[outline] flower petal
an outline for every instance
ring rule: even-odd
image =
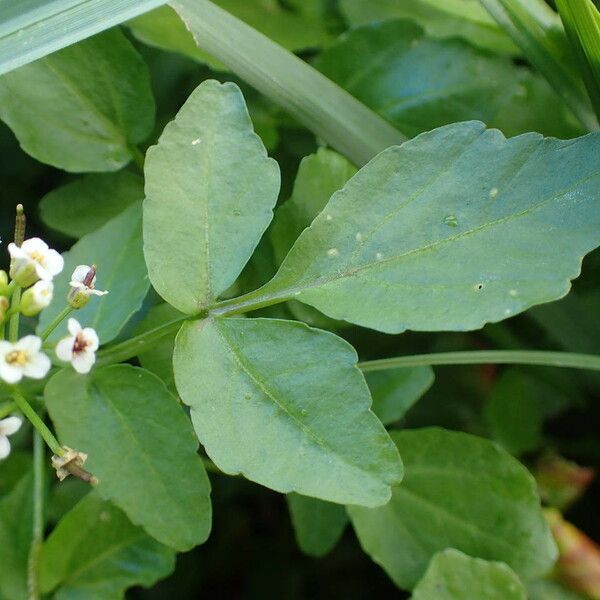
[[[8,250],[11,258],[16,259],[24,259],[29,260],[29,257],[23,249],[19,247],[14,243],[10,243],[8,246]]]
[[[15,349],[22,350],[26,352],[31,355],[38,353],[41,348],[42,344],[41,338],[37,336],[33,335],[29,335],[22,338],[14,344]]]
[[[81,352],[75,353],[71,362],[74,369],[79,373],[84,374],[89,373],[92,367],[95,362],[95,353],[87,350]]]
[[[12,365],[8,364],[5,360],[0,360],[0,379],[4,380],[6,383],[13,384],[18,382],[22,379],[23,373],[21,369]]]
[[[101,296],[105,295],[109,293],[108,291],[103,291],[94,289],[90,289],[89,292],[91,294],[98,295],[96,296]]]
[[[4,419],[0,420],[0,436],[8,436],[12,435],[17,432],[20,428],[22,424],[22,419],[15,416],[11,416]]]
[[[7,341],[0,341],[0,360],[4,358],[6,354],[10,352],[14,349],[13,344]]]
[[[87,349],[94,352],[98,349],[99,345],[99,340],[98,336],[96,332],[93,328],[86,328],[81,332],[84,338],[87,343]]]
[[[25,376],[35,379],[41,379],[46,376],[51,367],[51,362],[48,356],[40,352],[38,352],[30,357],[29,361],[23,368],[23,372]]]
[[[7,437],[0,435],[0,460],[2,460],[8,457],[10,453],[10,449],[11,449],[10,443]]]
[[[55,353],[59,359],[66,362],[70,362],[73,357],[73,348],[75,341],[75,336],[68,336],[59,341],[55,349]]]
[[[40,262],[34,261],[35,271],[38,278],[45,281],[48,281],[52,280],[52,276],[49,271],[45,269],[45,268]]]
[[[87,265],[78,265],[73,272],[71,278],[71,282],[83,283],[87,275],[91,269],[91,267]],[[79,287],[78,285],[73,287]]]
[[[53,277],[58,274],[63,270],[64,266],[64,259],[57,251],[53,250],[49,250],[44,257],[43,265],[47,272]]]
[[[74,318],[69,318],[68,321],[68,329],[70,334],[71,332],[71,335],[76,336],[82,331],[82,328],[79,322]]]
[[[29,255],[33,253],[38,253],[44,255],[48,250],[48,246],[41,238],[36,237],[25,240],[22,244],[21,247],[23,251]]]

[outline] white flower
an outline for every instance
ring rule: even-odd
[[[10,443],[8,439],[8,436],[12,435],[18,431],[22,424],[22,420],[18,417],[12,416],[7,418],[0,420],[0,460],[7,458],[10,453]]]
[[[87,265],[78,265],[75,269],[71,277],[70,286],[79,290],[80,290],[87,295],[96,295],[101,296],[109,293],[107,291],[95,290],[96,274],[96,269]]]
[[[11,277],[17,281],[22,287],[27,287],[39,280],[51,281],[53,277],[61,272],[64,266],[64,260],[58,252],[49,248],[47,244],[39,238],[32,238],[24,241],[20,247],[14,243],[10,243],[8,247],[11,258],[11,266],[10,271]]]
[[[14,344],[7,341],[0,341],[0,378],[10,384],[18,383],[24,376],[35,379],[40,379],[44,378],[50,369],[51,365],[50,359],[46,355],[41,352],[42,341],[38,336],[28,335],[23,338]]]
[[[54,286],[51,281],[40,280],[24,292],[22,298],[20,308],[21,313],[26,316],[34,316],[49,305],[52,299]]]
[[[60,360],[71,363],[74,369],[78,372],[82,374],[88,373],[95,362],[95,353],[99,346],[99,339],[94,329],[90,328],[82,328],[78,321],[71,317],[68,321],[68,329],[71,335],[61,340],[56,347],[56,354]]]

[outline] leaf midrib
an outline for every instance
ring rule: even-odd
[[[332,282],[354,276],[366,270],[404,259],[418,253],[424,253],[444,244],[451,243],[491,227],[503,224],[532,212],[547,203],[557,199],[571,191],[576,186],[590,179],[599,177],[598,173],[594,173],[575,182],[571,187],[563,189],[558,193],[520,211],[481,225],[477,227],[460,233],[456,235],[433,242],[427,245],[412,249],[404,253],[368,263],[342,273],[338,273],[333,276],[317,278],[309,283],[284,288],[281,292],[277,292],[277,296],[291,297],[297,292],[301,292],[326,285]],[[268,294],[262,298],[270,299],[274,294]],[[271,283],[277,283],[277,274]]]
[[[366,474],[370,479],[374,479],[379,484],[386,483],[373,472],[368,470],[363,466],[352,462],[345,456],[333,448],[314,431],[299,419],[293,412],[288,409],[287,405],[278,399],[276,394],[268,388],[266,384],[262,381],[259,374],[255,373],[248,363],[240,350],[219,326],[217,320],[213,320],[215,330],[227,348],[229,348],[232,356],[240,368],[245,373],[261,392],[275,403],[306,436],[310,438],[324,451],[332,454],[345,464]]]

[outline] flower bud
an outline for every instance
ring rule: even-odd
[[[0,296],[0,326],[3,322],[4,324],[6,312],[8,309],[10,305],[8,298],[4,297],[5,296]]]
[[[25,288],[30,286],[39,280],[39,276],[37,274],[35,266],[32,262],[25,261],[17,258],[12,258],[10,265],[10,277],[21,287]]]
[[[54,250],[50,249],[44,241],[38,238],[31,238],[23,242],[21,247],[14,243],[8,245],[9,253],[11,257],[10,274],[11,278],[21,287],[29,287],[39,280],[51,281],[53,277],[62,271],[64,264],[64,260],[60,254]]]
[[[81,309],[88,303],[91,295],[96,295],[101,296],[107,294],[108,291],[95,290],[96,274],[96,269],[95,265],[90,266],[86,265],[79,265],[73,272],[70,283],[70,290],[67,299],[70,306],[75,309]]]
[[[24,315],[30,317],[37,315],[40,311],[48,306],[52,300],[53,290],[53,285],[51,281],[46,281],[40,280],[23,293],[20,306],[20,312]]]
[[[7,273],[3,270],[0,270],[0,296],[4,296],[8,294],[8,284],[9,282]]]
[[[76,310],[78,310],[86,306],[90,299],[90,295],[86,293],[81,289],[71,287],[69,291],[67,296],[67,300],[70,307]]]

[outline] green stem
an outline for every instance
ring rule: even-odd
[[[18,311],[10,317],[9,324],[9,332],[8,330],[9,341],[14,342],[18,341],[19,335],[19,322],[20,314]],[[20,305],[21,295],[21,287],[16,287],[12,293],[11,302],[11,309],[15,307]]]
[[[431,365],[456,365],[479,364],[513,364],[576,368],[581,369],[600,370],[600,356],[587,354],[579,354],[566,352],[511,350],[485,350],[483,351],[469,351],[451,352],[405,356],[361,362],[357,365],[363,372]]]
[[[1,295],[9,297],[13,294],[17,286],[16,281],[12,280],[11,280],[8,285],[5,292]]]
[[[272,295],[261,293],[262,288],[242,296],[222,301],[214,305],[209,311],[209,315],[218,317],[227,316],[232,316],[245,313],[250,312],[288,301],[294,297],[294,293],[289,289],[284,290],[280,293]]]
[[[96,366],[104,366],[125,361],[137,356],[141,353],[150,349],[164,338],[178,331],[182,323],[187,317],[182,316],[176,319],[123,342],[98,352]]]
[[[16,391],[13,391],[13,397],[18,408],[27,418],[39,433],[54,454],[60,456],[64,455],[64,451],[60,444],[54,435],[24,397]]]
[[[40,556],[43,542],[44,532],[44,485],[45,451],[41,435],[35,430],[33,442],[33,535],[28,562],[28,584],[29,598],[32,600],[37,600],[41,597],[39,587],[39,578]]]
[[[40,336],[44,342],[51,334],[73,310],[72,306],[67,305],[52,321],[42,333]]]
[[[17,408],[16,404],[13,402],[7,402],[7,403],[1,406],[0,407],[0,419],[2,419],[13,413]]]

